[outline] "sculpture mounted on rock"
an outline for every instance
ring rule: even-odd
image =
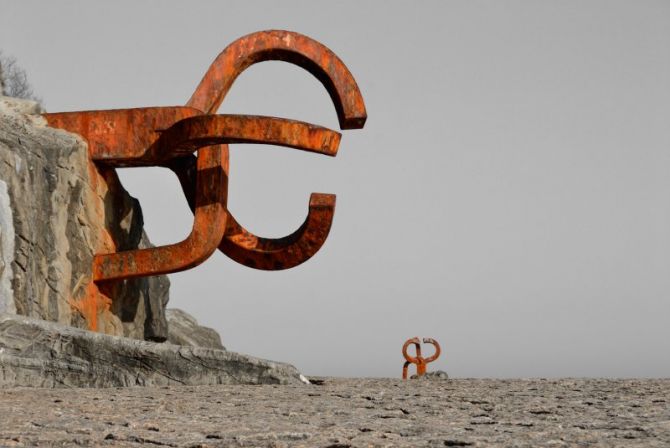
[[[176,244],[95,254],[92,268],[92,281],[102,288],[112,281],[177,272],[194,267],[206,260],[217,248],[233,260],[249,267],[266,270],[281,270],[297,266],[312,257],[327,239],[334,213],[335,195],[314,193],[310,197],[308,216],[301,227],[286,237],[275,239],[259,237],[244,229],[227,210],[228,180],[228,143],[260,143],[284,146],[331,156],[336,156],[340,140],[340,133],[308,123],[274,117],[215,114],[238,75],[253,63],[270,60],[283,60],[302,67],[314,75],[328,91],[336,108],[341,129],[363,128],[366,118],[366,111],[360,91],[351,73],[334,53],[318,42],[294,32],[273,30],[254,33],[241,38],[229,45],[214,61],[185,106],[54,113],[42,114],[50,126],[79,134],[87,141],[90,159],[97,170],[111,170],[118,167],[164,166],[176,173],[194,215],[193,229],[186,239]],[[98,306],[94,297],[82,308],[89,308],[93,320]]]
[[[408,379],[408,369],[411,364],[416,364],[416,377],[421,377],[426,375],[426,370],[427,364],[436,360],[441,355],[441,348],[439,344],[435,339],[429,338],[423,338],[423,344],[432,344],[435,350],[434,354],[429,357],[423,357],[421,349],[421,340],[417,337],[407,339],[402,348],[402,354],[406,361],[403,366],[402,375],[403,380]],[[416,356],[412,356],[408,354],[408,348],[414,344]]]

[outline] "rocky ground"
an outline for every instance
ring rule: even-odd
[[[158,388],[54,389],[19,388],[0,390],[0,446],[160,446],[217,447],[221,446],[268,447],[303,446],[308,447],[465,446],[553,447],[573,446],[596,447],[670,447],[670,380],[608,380],[604,379],[522,380],[436,380],[344,379],[324,378],[312,385],[210,386],[173,386]]]

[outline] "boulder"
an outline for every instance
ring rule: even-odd
[[[143,230],[142,212],[138,202],[123,188],[115,171],[95,166],[89,159],[86,143],[76,135],[48,127],[39,114],[41,110],[36,102],[0,96],[0,312],[15,313],[108,334],[163,342],[167,337],[167,323],[164,312],[169,296],[169,282],[166,275],[122,281],[100,287],[91,281],[92,260],[95,254],[145,247],[152,245]]]
[[[0,387],[109,387],[230,384],[302,384],[306,382],[293,366],[217,349],[190,347],[136,340],[78,329],[59,324],[12,314],[0,314]]]
[[[225,348],[222,344],[220,335],[213,329],[206,327],[200,326],[194,317],[182,310],[178,309],[167,309],[166,314],[168,325],[168,342],[177,345],[196,347],[211,348],[225,350]]]
[[[412,375],[409,379],[430,380],[448,380],[449,378],[447,372],[440,370],[432,371],[428,372],[421,376],[416,375]]]

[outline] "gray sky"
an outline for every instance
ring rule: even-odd
[[[0,1],[0,50],[18,58],[50,112],[184,104],[217,54],[234,39],[254,31],[273,28],[295,30],[319,40],[339,55],[355,76],[366,101],[369,118],[363,131],[345,131],[337,159],[274,147],[239,145],[231,148],[230,208],[245,227],[267,237],[290,233],[303,221],[311,191],[338,194],[334,227],[324,248],[308,263],[288,271],[266,272],[245,269],[218,253],[196,269],[172,275],[171,306],[182,308],[221,333],[228,349],[292,363],[307,374],[354,376],[400,376],[402,364],[401,345],[409,336],[432,337],[441,342],[444,355],[428,368],[445,370],[455,377],[670,376],[670,1],[574,1],[294,2],[89,2]],[[310,74],[285,63],[269,62],[250,67],[237,81],[220,112],[272,115],[298,119],[337,129],[336,115],[327,93]],[[123,184],[142,202],[148,234],[156,244],[176,242],[187,235],[193,220],[174,175],[159,169],[122,170]]]

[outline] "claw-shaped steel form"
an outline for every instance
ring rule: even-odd
[[[241,38],[231,44],[213,62],[186,106],[142,108],[43,114],[49,125],[80,134],[88,143],[90,157],[94,164],[107,168],[151,166],[164,166],[175,172],[194,215],[193,229],[188,237],[180,243],[165,246],[95,255],[92,280],[99,282],[170,273],[192,268],[207,259],[217,248],[236,262],[256,269],[279,270],[297,266],[312,257],[322,246],[328,235],[334,214],[335,195],[312,193],[307,218],[301,227],[286,237],[273,239],[256,236],[242,227],[227,209],[229,162],[228,144],[257,143],[284,146],[330,156],[336,156],[341,136],[338,132],[303,122],[273,117],[215,114],[239,74],[252,64],[268,60],[282,60],[298,65],[313,74],[324,86],[332,98],[342,129],[362,128],[366,119],[366,111],[362,97],[354,78],[340,59],[326,47],[308,37],[293,32],[272,30],[254,33]]]
[[[426,368],[427,364],[437,359],[441,353],[441,349],[439,343],[435,340],[431,338],[423,338],[423,343],[432,344],[435,349],[435,353],[431,356],[427,358],[423,358],[421,351],[421,340],[417,337],[409,339],[403,344],[402,353],[406,361],[403,366],[402,376],[403,380],[408,378],[408,368],[410,364],[416,364],[417,376],[423,376],[426,372]],[[416,357],[411,356],[406,352],[411,344],[415,345]]]

